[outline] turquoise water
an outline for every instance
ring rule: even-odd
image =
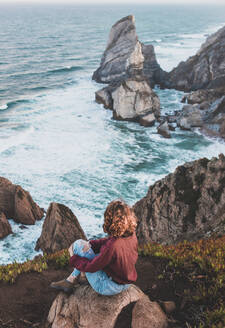
[[[220,8],[172,6],[109,7],[97,6],[81,7],[65,6],[23,7],[1,7],[0,14],[0,161],[1,175],[29,191],[36,202],[42,207],[47,208],[51,201],[63,203],[71,208],[78,218],[88,237],[101,236],[104,209],[110,200],[121,197],[132,204],[145,195],[150,185],[175,169],[176,165],[205,156],[209,158],[225,151],[225,144],[218,140],[211,140],[202,136],[198,131],[192,132],[177,131],[172,133],[172,139],[165,139],[156,133],[156,128],[144,128],[134,123],[113,121],[111,112],[104,109],[94,101],[94,93],[102,86],[91,80],[92,73],[97,68],[106,44],[110,28],[118,19],[129,14],[135,14],[137,30],[140,41],[154,44],[158,60],[164,69],[169,70],[180,62],[196,52],[206,36],[225,24],[225,7]],[[21,230],[17,224],[12,223],[14,234],[0,241],[0,263],[22,261],[35,255],[34,246],[41,231],[42,221],[26,230]],[[184,93],[171,90],[160,90],[156,88],[161,100],[162,112],[172,112],[181,108],[180,100]]]

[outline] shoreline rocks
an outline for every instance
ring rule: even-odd
[[[225,86],[225,58],[224,54],[225,46],[225,26],[213,34],[208,37],[199,50],[196,54],[188,59],[184,62],[181,62],[178,66],[168,73],[167,78],[161,84],[162,87],[186,91],[188,92],[200,89],[212,89]]]
[[[190,241],[206,237],[215,231],[223,233],[224,229],[222,223],[224,219],[225,207],[225,156],[221,153],[218,158],[213,158],[209,160],[205,158],[194,161],[177,167],[174,173],[168,175],[151,186],[149,188],[147,195],[133,206],[135,212],[138,219],[137,235],[140,244],[144,244],[153,241],[166,244],[173,244],[183,240],[188,240]]]
[[[148,117],[142,118],[145,116],[154,113],[156,119],[160,114],[160,102],[158,97],[151,88],[160,80],[164,73],[157,62],[153,45],[143,45],[138,39],[136,32],[134,15],[130,15],[121,19],[112,26],[109,37],[106,49],[103,54],[99,68],[94,73],[92,78],[97,82],[110,84],[95,93],[96,102],[102,104],[105,108],[113,110],[113,118],[120,120],[130,120],[138,122],[141,120],[143,126],[153,126],[155,121],[152,117],[150,121]]]
[[[143,104],[151,101],[152,96],[147,87],[141,91],[143,95],[146,93],[145,97],[140,97],[141,84],[137,85],[132,91],[132,97],[128,86],[131,80],[146,79],[150,87],[154,87],[156,83],[162,88],[168,88],[186,91],[191,93],[183,97],[182,102],[186,103],[194,106],[184,106],[182,110],[177,116],[173,124],[169,126],[170,131],[174,131],[177,126],[184,130],[190,130],[195,127],[201,127],[203,133],[210,134],[224,138],[224,114],[220,115],[219,123],[214,118],[213,122],[207,114],[212,111],[213,103],[225,95],[225,57],[223,56],[225,48],[225,27],[208,37],[196,54],[180,64],[169,72],[163,71],[157,61],[153,45],[146,45],[140,42],[136,33],[135,22],[134,16],[130,15],[121,19],[112,26],[109,37],[108,43],[101,60],[100,67],[94,72],[93,77],[94,80],[101,83],[110,83],[108,86],[96,92],[96,102],[102,104],[105,108],[113,110],[113,118],[121,120],[133,121],[137,122],[146,127],[155,125],[154,117],[148,116],[154,113],[156,120],[163,122],[158,109],[158,104],[152,109],[148,111],[144,108]],[[160,133],[167,138],[172,135],[168,133]],[[157,131],[161,131],[161,126],[159,126]],[[167,117],[166,122],[170,123]]]
[[[30,194],[19,185],[15,185],[6,178],[0,177],[0,212],[4,213],[7,219],[13,219],[15,222],[24,224],[31,225],[35,224],[36,220],[40,220],[44,214],[43,210],[34,202]]]
[[[73,213],[69,208],[62,204],[56,203],[50,203],[43,226],[41,235],[37,241],[35,249],[37,252],[40,248],[44,253],[50,254],[69,247],[75,240],[80,239],[87,239],[76,217]]]
[[[113,110],[113,118],[119,120],[135,121],[138,122],[142,119],[142,124],[145,120],[149,120],[146,116],[150,114],[154,114],[155,118],[160,117],[160,102],[158,97],[155,92],[151,88],[147,79],[142,76],[135,76],[119,82],[115,84],[110,85],[96,92],[96,102],[103,104],[105,108]],[[155,121],[152,116],[150,125],[154,125]]]

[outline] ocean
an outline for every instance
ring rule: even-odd
[[[172,139],[165,139],[156,133],[156,127],[144,128],[135,123],[112,120],[112,112],[95,103],[95,92],[103,86],[91,80],[93,71],[97,69],[106,44],[111,26],[122,17],[133,14],[136,20],[137,33],[140,41],[154,45],[158,61],[162,68],[169,71],[181,61],[195,54],[208,35],[225,25],[225,7],[209,6],[154,5],[144,6],[112,6],[32,5],[0,5],[0,175],[7,178],[30,192],[33,198],[41,207],[48,208],[50,202],[60,202],[71,208],[89,238],[102,236],[103,213],[108,203],[113,199],[122,198],[131,205],[146,195],[149,186],[175,169],[178,165],[203,157],[211,158],[225,152],[225,143],[217,139],[210,139],[201,135],[197,128],[194,132],[178,130],[172,133]],[[0,241],[0,263],[20,262],[33,257],[39,253],[34,251],[36,240],[40,236],[43,220],[24,230],[10,220],[14,234]],[[182,106],[180,102],[184,92],[172,90],[160,90],[156,86],[155,90],[160,97],[162,113],[171,113],[175,110],[180,110]]]

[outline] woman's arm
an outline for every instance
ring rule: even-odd
[[[109,240],[108,236],[107,238],[103,238],[94,240],[89,240],[90,245],[94,252],[96,254],[100,253],[100,250],[103,245],[107,243],[106,242]]]
[[[111,261],[113,257],[114,253],[114,248],[110,245],[109,247],[105,247],[103,251],[98,255],[91,260],[88,259],[77,255],[73,255],[70,259],[70,265],[76,268],[80,271],[85,272],[92,272],[92,273],[100,270],[107,266]]]

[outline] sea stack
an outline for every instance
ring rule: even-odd
[[[160,115],[160,101],[158,97],[151,88],[155,85],[156,80],[158,81],[163,74],[161,69],[156,60],[153,45],[143,45],[138,39],[136,32],[134,15],[130,15],[121,19],[112,26],[109,37],[106,49],[102,57],[100,67],[93,73],[93,79],[102,83],[110,83],[108,86],[96,92],[96,102],[103,104],[105,108],[113,109],[113,118],[119,120],[130,120],[138,122],[145,126],[150,126],[154,125],[155,121]],[[154,114],[154,118],[149,121],[149,115]]]
[[[112,26],[107,44],[106,49],[103,54],[99,68],[94,72],[93,77],[94,80],[100,83],[110,83],[121,80],[133,75],[142,70],[143,66],[144,59],[141,48],[141,44],[138,40],[136,32],[134,15],[130,15],[121,19]]]

